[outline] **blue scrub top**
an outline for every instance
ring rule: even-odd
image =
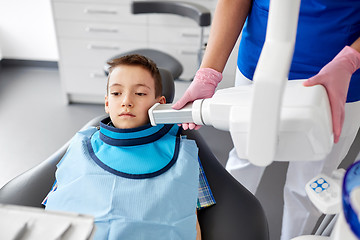
[[[351,45],[360,35],[360,0],[301,0],[299,20],[293,59],[289,75],[289,79],[306,79],[315,75],[343,49],[347,45]],[[239,48],[238,61],[238,68],[245,77],[252,79],[259,56],[265,39],[267,22],[269,5],[269,0],[254,0],[251,11],[244,26],[242,37]],[[347,98],[347,102],[354,102],[360,100],[360,71],[358,70],[353,75],[350,84]]]

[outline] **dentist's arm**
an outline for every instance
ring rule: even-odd
[[[319,84],[323,85],[326,88],[329,98],[332,115],[333,129],[334,137],[334,141],[336,144],[339,140],[344,120],[345,114],[345,106],[348,89],[350,81],[352,75],[356,70],[360,68],[360,36],[350,47],[346,46],[336,55],[334,59],[322,68],[319,73],[311,78],[304,82],[304,86],[311,86]]]
[[[246,18],[250,10],[252,0],[219,0],[215,12],[214,18],[212,22],[211,30],[205,53],[199,70],[197,72],[192,83],[186,91],[183,97],[173,105],[173,109],[180,109],[188,103],[198,99],[208,98],[212,97],[218,84],[222,79],[222,73],[230,54],[235,44],[244,24]],[[192,124],[183,124],[183,128],[198,129],[195,124],[191,123]]]
[[[210,34],[205,53],[200,68],[211,68],[219,72],[222,72],[225,66],[229,56],[233,48],[242,29],[246,19],[249,13],[252,2],[252,0],[219,0],[216,8],[214,18],[212,22]]]

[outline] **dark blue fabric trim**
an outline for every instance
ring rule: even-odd
[[[153,142],[159,139],[165,135],[170,131],[173,126],[174,125],[164,125],[161,129],[154,134],[145,137],[128,139],[117,139],[111,138],[107,136],[100,132],[99,135],[101,140],[110,145],[115,146],[132,146],[141,145]],[[113,131],[114,129],[115,128],[110,129]],[[122,130],[127,130],[125,129],[119,129]]]
[[[174,154],[171,160],[166,166],[159,170],[155,172],[144,174],[131,174],[123,172],[118,171],[106,165],[99,159],[98,159],[93,150],[91,143],[91,137],[86,139],[86,143],[90,156],[98,166],[99,166],[106,171],[121,177],[133,179],[143,179],[155,177],[160,175],[168,170],[174,165],[177,160],[179,152],[180,142],[180,127],[176,137],[176,138]]]

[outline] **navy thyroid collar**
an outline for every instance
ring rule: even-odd
[[[158,125],[153,127],[149,124],[137,128],[127,129],[119,129],[108,125],[111,119],[107,118],[100,122],[100,131],[96,131],[88,142],[88,149],[93,160],[101,167],[105,170],[112,173],[123,177],[139,179],[153,177],[157,176],[168,170],[176,161],[178,155],[180,140],[180,128],[176,125]]]
[[[153,142],[159,139],[168,133],[174,125],[158,125],[153,127],[149,124],[140,127],[127,129],[120,129],[109,125],[110,118],[106,118],[100,122],[100,139],[106,143],[113,146],[133,146],[145,144]]]

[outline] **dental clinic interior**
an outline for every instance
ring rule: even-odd
[[[66,150],[69,142],[78,131],[91,125],[98,128],[100,120],[106,117],[104,105],[108,77],[107,62],[115,57],[132,53],[139,53],[153,59],[158,66],[169,70],[174,78],[173,83],[172,104],[180,99],[192,82],[206,48],[215,11],[218,0],[167,0],[157,1],[149,7],[136,8],[133,0],[1,0],[0,5],[0,222],[0,239],[92,239],[95,230],[93,218],[77,214],[45,211],[38,199],[44,199],[51,188],[43,189],[35,194],[34,190],[45,186],[46,179],[53,179],[57,162],[48,160]],[[238,132],[234,133],[236,127],[232,121],[227,129],[217,126],[214,120],[221,117],[230,119],[233,113],[226,117],[224,106],[214,117],[213,124],[206,124],[197,130],[187,130],[189,139],[194,134],[201,139],[197,143],[201,160],[210,188],[217,204],[208,208],[198,210],[202,239],[280,240],[284,202],[283,193],[288,161],[273,161],[268,164],[255,194],[250,194],[225,168],[230,152],[233,148]],[[341,192],[343,175],[360,155],[360,130],[339,168],[343,169],[335,179],[325,179],[327,183],[338,187],[337,213],[323,211],[315,226],[311,237],[298,239],[338,239],[331,235],[343,215]],[[223,79],[215,90],[220,93],[235,86],[239,37],[222,73]],[[174,116],[191,116],[191,109],[184,109],[179,113],[169,107]],[[164,2],[175,4],[149,12]],[[308,196],[313,201],[314,207],[322,204]],[[360,196],[356,210],[360,210]],[[91,234],[84,234],[91,227]],[[308,179],[310,185],[315,179]],[[347,225],[347,221],[343,219],[342,224]],[[140,239],[154,239],[149,236]],[[360,177],[357,181],[360,187]]]

